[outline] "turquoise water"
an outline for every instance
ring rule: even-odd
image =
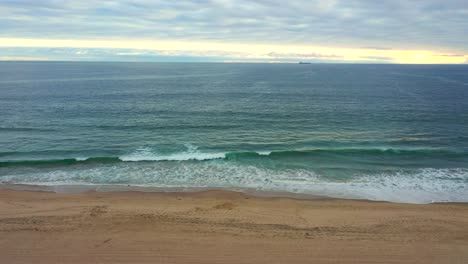
[[[468,201],[468,65],[443,66],[438,65],[257,64],[177,63],[99,63],[71,62],[0,62],[0,182],[48,185],[79,184],[101,184],[171,187],[218,187],[230,189],[251,188],[268,191],[282,191],[339,197],[421,203],[437,201]]]

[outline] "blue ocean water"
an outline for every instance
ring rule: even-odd
[[[421,203],[437,201],[468,201],[468,65],[259,64],[183,63],[24,62],[0,62],[0,182],[48,185],[79,184],[98,184],[173,187],[217,187],[229,189],[251,188],[268,191],[282,191],[339,197]]]

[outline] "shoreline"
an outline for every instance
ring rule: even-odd
[[[55,193],[63,193],[65,194],[94,192],[101,193],[121,193],[130,192],[153,193],[166,193],[170,194],[185,193],[195,193],[215,191],[224,192],[229,192],[243,194],[254,197],[277,198],[287,198],[303,200],[312,200],[321,199],[325,200],[329,199],[352,200],[357,200],[377,202],[389,202],[387,201],[376,201],[364,199],[343,198],[302,193],[296,193],[284,191],[273,191],[259,190],[251,188],[235,188],[205,187],[158,187],[144,186],[95,184],[83,185],[78,184],[50,185],[20,184],[13,183],[0,183],[0,191],[4,190],[25,191],[31,191]]]
[[[379,202],[399,204],[412,204],[416,205],[433,204],[468,204],[468,201],[443,201],[421,202],[406,202],[398,201],[378,200],[362,198],[352,198],[318,194],[301,193],[297,193],[285,191],[279,191],[259,190],[252,188],[233,188],[211,187],[161,187],[145,186],[129,185],[107,184],[64,184],[50,185],[28,184],[16,183],[0,182],[0,190],[32,191],[58,193],[77,193],[96,192],[100,193],[127,192],[158,193],[195,193],[211,191],[215,191],[240,193],[255,197],[278,198],[287,198],[303,200],[334,200]]]
[[[15,190],[0,188],[0,262],[11,263],[225,263],[425,263],[468,263],[468,203],[403,204],[362,200],[350,200],[319,197],[311,199],[257,196],[245,193],[221,190],[207,190],[196,192],[143,192],[139,191],[107,192],[62,192],[58,193],[36,190]]]

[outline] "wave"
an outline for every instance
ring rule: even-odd
[[[22,160],[4,161],[0,162],[0,167],[19,166],[57,166],[72,165],[82,163],[104,163],[121,162],[122,160],[118,157],[94,157],[90,158],[74,158],[60,159],[38,160]]]
[[[228,161],[235,160],[264,159],[289,159],[309,157],[332,156],[341,157],[363,157],[371,157],[432,158],[468,158],[468,152],[457,152],[434,149],[367,149],[358,148],[338,149],[321,149],[299,150],[273,151],[257,151],[235,152],[220,152],[214,153],[197,151],[196,148],[190,149],[188,151],[164,155],[153,153],[150,149],[144,148],[136,151],[128,155],[109,157],[68,158],[60,159],[10,160],[0,161],[0,167],[19,166],[59,166],[80,164],[87,163],[105,163],[128,162],[135,162],[182,161],[197,161],[224,160]]]
[[[107,166],[44,170],[19,170],[0,177],[1,182],[21,184],[46,185],[108,185],[141,186],[166,188],[170,187],[187,188],[253,189],[261,191],[275,191],[319,195],[343,198],[380,200],[415,203],[428,203],[438,201],[450,201],[457,202],[468,201],[468,169],[464,168],[441,169],[425,168],[414,170],[385,171],[348,174],[344,177],[332,179],[322,174],[321,170],[289,169],[282,170],[262,168],[254,166],[223,162],[219,163],[196,163],[186,162],[178,164],[170,163],[161,164],[153,162],[140,163],[130,162]]]

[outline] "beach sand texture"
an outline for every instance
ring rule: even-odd
[[[97,192],[75,193],[57,193],[9,190],[0,190],[0,263],[425,263],[468,263],[468,205],[461,203],[419,205],[332,199],[304,199],[256,197],[241,193],[222,191],[206,191],[194,193]]]

